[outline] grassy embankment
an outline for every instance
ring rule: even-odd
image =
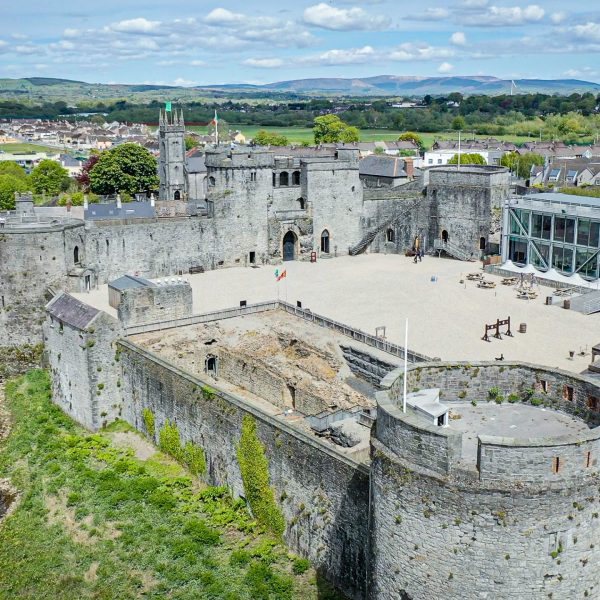
[[[80,428],[51,403],[48,374],[43,371],[34,371],[6,385],[6,402],[12,416],[12,433],[0,446],[0,477],[8,477],[23,495],[15,512],[0,524],[0,598],[82,600],[143,598],[257,600],[316,599],[337,598],[309,567],[308,562],[288,554],[284,546],[259,528],[241,501],[233,501],[225,488],[206,487],[170,458],[160,452],[122,422],[94,435]]]

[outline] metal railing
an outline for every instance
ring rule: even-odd
[[[355,328],[317,314],[307,309],[297,307],[282,301],[272,301],[210,312],[183,318],[125,327],[125,334],[128,336],[211,322],[279,309],[304,319],[324,328],[333,330],[357,341],[403,360],[405,351],[403,347]],[[431,357],[409,350],[407,354],[407,360],[411,362],[431,362]]]

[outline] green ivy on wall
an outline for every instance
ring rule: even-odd
[[[154,440],[155,436],[155,419],[154,414],[151,409],[147,408],[143,408],[143,418],[148,435]]]
[[[282,513],[275,501],[274,489],[269,484],[269,466],[264,447],[257,434],[256,420],[250,414],[243,417],[241,437],[237,449],[237,455],[247,500],[255,517],[260,524],[278,536],[283,534],[285,527],[285,521]]]
[[[159,446],[161,450],[171,456],[180,463],[188,468],[191,473],[196,476],[203,475],[206,471],[206,462],[204,452],[202,448],[188,441],[183,448],[181,444],[179,431],[176,425],[171,423],[167,420],[164,426],[159,433]]]

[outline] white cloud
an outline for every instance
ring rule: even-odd
[[[178,78],[173,81],[173,85],[187,87],[197,85],[197,82],[192,81],[184,78]]]
[[[594,77],[599,74],[598,70],[590,67],[584,67],[580,69],[569,69],[562,74],[565,76],[574,78],[579,77]]]
[[[574,26],[562,29],[563,32],[569,34],[573,37],[579,40],[596,43],[600,42],[600,23],[592,22],[588,22],[584,24],[574,25]]]
[[[244,15],[239,13],[235,13],[227,9],[221,8],[216,8],[209,13],[204,19],[204,21],[210,24],[223,25],[229,25],[234,23],[238,23],[244,21]]]
[[[563,11],[559,11],[559,12],[552,13],[550,17],[551,21],[555,24],[559,24],[566,20],[567,18],[567,13]]]
[[[316,56],[309,57],[301,62],[328,66],[336,65],[359,64],[363,64],[367,62],[371,62],[377,55],[374,49],[370,46],[365,46],[361,48],[347,49],[333,49],[322,53]]]
[[[404,62],[405,61],[439,59],[448,58],[454,56],[454,51],[448,48],[436,47],[425,44],[404,43],[399,46],[387,56],[392,60]]]
[[[316,5],[308,7],[304,12],[304,21],[308,24],[318,27],[331,30],[347,31],[352,30],[376,30],[387,29],[392,21],[388,17],[381,15],[371,15],[361,8],[355,8],[343,9],[335,7],[325,3],[320,3]]]
[[[158,30],[161,25],[161,21],[151,21],[144,18],[134,18],[136,19],[125,20],[113,23],[108,27],[114,31],[125,33],[141,34],[154,33]]]
[[[450,43],[456,46],[465,46],[467,42],[465,34],[462,32],[456,32],[451,35],[450,39]]]
[[[448,62],[444,62],[439,65],[438,70],[437,68],[438,73],[445,74],[451,73],[453,71],[454,67],[455,66]]]
[[[427,21],[440,21],[449,19],[451,15],[450,11],[447,9],[439,7],[428,7],[424,12],[420,13],[415,13],[406,17],[408,20]]]
[[[200,60],[193,60],[188,64],[191,66],[198,67],[202,67],[207,66],[207,65],[206,61]]]
[[[462,0],[461,5],[468,8],[479,8],[487,6],[488,2],[488,0]]]
[[[283,60],[276,58],[250,58],[243,61],[244,65],[256,68],[275,68],[280,67],[284,64]]]
[[[488,26],[496,27],[511,26],[516,26],[531,23],[535,23],[541,21],[545,14],[545,10],[537,4],[522,7],[518,6],[510,7],[489,6],[485,10],[469,12],[464,18],[462,22],[467,25],[483,27]]]

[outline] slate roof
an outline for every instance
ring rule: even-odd
[[[187,158],[187,169],[188,173],[206,173],[207,171],[205,160],[205,156],[193,156]]]
[[[360,160],[359,167],[359,174],[362,176],[368,176],[392,178],[404,178],[408,176],[405,170],[405,161],[399,158],[386,156],[370,155]]]
[[[53,317],[65,323],[82,330],[87,327],[100,311],[78,300],[66,293],[62,293],[61,295],[51,301],[47,306],[47,312]]]
[[[148,202],[130,202],[122,204],[121,208],[117,208],[116,203],[106,203],[90,204],[84,215],[85,220],[101,220],[122,219],[151,218],[155,217],[155,208]]]
[[[108,287],[121,291],[128,289],[138,288],[143,287],[155,287],[155,284],[147,279],[131,275],[125,275],[108,283]]]

